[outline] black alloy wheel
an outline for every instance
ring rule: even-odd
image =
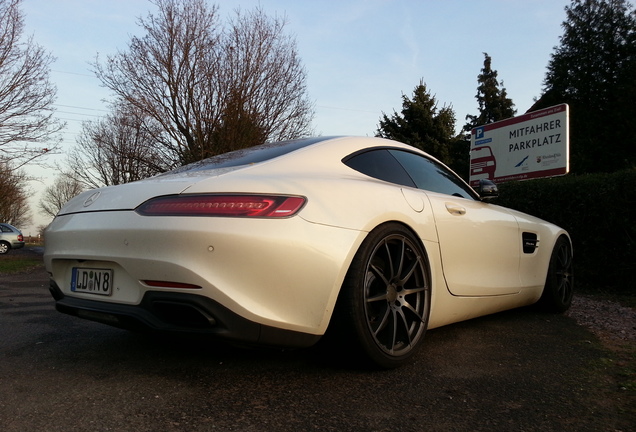
[[[546,282],[542,296],[539,302],[540,306],[545,310],[549,312],[562,313],[569,309],[572,301],[574,289],[573,280],[573,257],[572,248],[569,239],[562,235],[555,244],[551,257]]]
[[[422,247],[410,230],[399,224],[387,224],[379,227],[366,238],[355,257],[344,284],[341,309],[345,311],[346,323],[357,343],[357,347],[365,357],[378,366],[389,368],[400,366],[410,358],[422,341],[428,324],[431,294],[430,285],[430,272],[427,259]]]

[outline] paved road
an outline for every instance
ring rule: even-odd
[[[397,370],[374,372],[346,369],[324,362],[316,349],[293,351],[243,350],[220,346],[152,339],[57,313],[48,294],[46,273],[40,270],[28,275],[0,277],[0,430],[5,431],[468,431],[626,431],[633,418],[603,401],[608,390],[598,371],[604,355],[590,333],[567,317],[541,314],[532,309],[511,311],[428,332],[425,346],[413,364]]]

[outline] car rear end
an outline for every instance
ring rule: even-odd
[[[25,244],[23,235],[21,231],[9,224],[3,223],[0,226],[0,254],[8,253],[12,249],[18,249],[23,248]]]
[[[309,222],[301,216],[308,199],[300,194],[282,190],[290,184],[279,180],[268,183],[265,178],[255,178],[255,164],[241,167],[186,172],[84,193],[68,203],[47,229],[44,262],[52,277],[51,290],[59,311],[120,327],[208,335],[255,344],[306,346],[314,344],[324,332],[343,277],[342,263],[349,259],[347,255],[363,234],[357,231]]]

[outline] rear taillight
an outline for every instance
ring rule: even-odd
[[[18,235],[18,240],[19,242],[23,242],[24,240],[23,235],[21,234]]]
[[[263,195],[176,195],[153,198],[140,205],[135,211],[143,216],[203,216],[212,217],[216,216],[233,217],[282,218],[292,216],[302,208],[306,201],[305,197],[295,196]]]

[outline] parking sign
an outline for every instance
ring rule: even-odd
[[[569,108],[566,103],[475,128],[471,132],[470,175],[470,184],[476,186],[480,179],[487,179],[500,183],[508,181],[548,177],[567,174],[569,170]]]

